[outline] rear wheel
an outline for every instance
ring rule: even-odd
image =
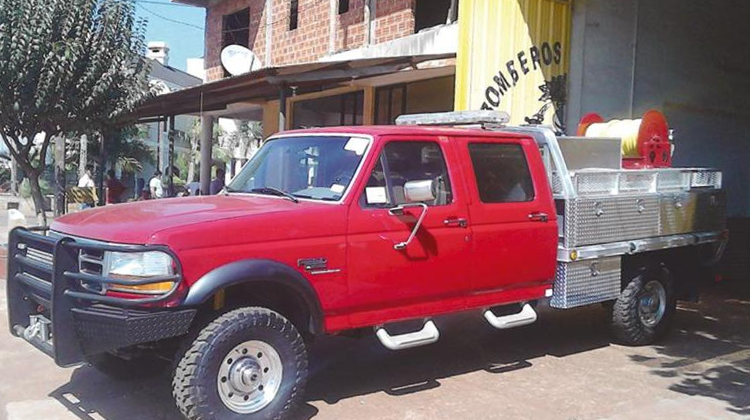
[[[190,420],[267,419],[281,419],[286,417],[299,401],[307,378],[307,358],[305,344],[293,324],[276,312],[262,308],[241,308],[221,316],[204,328],[179,362],[173,380],[173,393],[177,406],[185,417]]]
[[[630,281],[612,307],[612,326],[615,337],[621,343],[634,346],[651,344],[662,337],[668,332],[676,307],[676,299],[672,280],[667,270],[662,268],[658,270],[648,270],[636,276]]]

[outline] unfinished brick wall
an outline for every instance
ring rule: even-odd
[[[287,0],[272,0],[272,47],[270,64],[274,66],[295,64],[316,61],[329,53],[329,30],[330,0],[299,0],[298,29],[289,30],[289,21],[291,2]],[[250,25],[249,46],[265,65],[269,64],[266,56],[266,0],[223,0],[208,8],[206,19],[205,50],[205,64],[208,80],[219,80],[225,75],[220,62],[220,54],[222,47],[222,28],[224,16],[246,8],[250,8]],[[412,34],[414,30],[414,0],[377,0],[374,17],[375,25],[371,38],[373,44],[385,42]],[[336,15],[336,31],[335,48],[336,52],[362,47],[365,43],[366,25],[364,19],[364,10],[365,0],[350,0],[349,12]]]

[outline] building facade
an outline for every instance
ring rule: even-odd
[[[181,2],[206,7],[205,59],[208,82],[227,76],[220,62],[221,49],[234,43],[251,49],[265,66],[280,66],[318,61],[337,53],[376,45],[403,38],[438,25],[456,21],[457,0],[231,0],[205,2],[198,0],[182,0]]]

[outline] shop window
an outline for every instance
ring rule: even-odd
[[[375,123],[379,125],[390,125],[395,123],[395,119],[400,115],[404,114],[406,109],[406,85],[396,85],[379,88],[376,91],[376,102],[375,106],[376,112],[375,119]]]
[[[289,30],[294,30],[298,28],[299,10],[299,0],[291,0],[290,4],[289,25]]]
[[[449,76],[402,84],[387,86],[376,89],[375,100],[375,123],[379,125],[389,125],[394,124],[397,117],[404,114],[440,112],[453,111],[455,76]]]
[[[339,0],[338,5],[338,14],[343,14],[348,12],[350,7],[350,3],[349,0]]]
[[[457,20],[458,6],[458,0],[417,0],[415,10],[415,33],[424,29],[433,27],[438,25],[455,22]]]
[[[222,47],[226,47],[229,45],[239,45],[248,48],[249,46],[250,28],[249,29],[250,13],[249,7],[234,13],[223,16],[222,33]],[[223,75],[228,78],[231,74],[225,70]]]
[[[364,101],[364,95],[362,91],[357,91],[341,95],[337,95],[313,99],[296,101],[293,106],[293,128],[323,127],[345,125],[360,125],[363,123]]]

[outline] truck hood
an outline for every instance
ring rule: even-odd
[[[78,212],[58,218],[51,225],[52,230],[68,235],[111,242],[134,244],[142,244],[153,243],[156,233],[189,225],[208,223],[226,219],[265,214],[294,212],[327,205],[318,203],[303,201],[296,203],[282,198],[247,195],[211,196],[187,197],[144,201],[112,205]]]

